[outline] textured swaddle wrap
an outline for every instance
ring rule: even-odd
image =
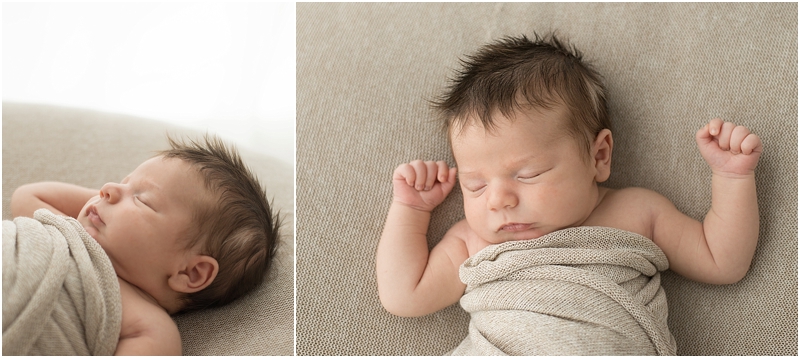
[[[471,316],[468,335],[451,354],[459,355],[676,355],[676,344],[667,326],[667,303],[664,291],[660,284],[660,271],[668,269],[668,262],[662,251],[650,240],[638,234],[616,229],[600,227],[577,227],[557,231],[534,240],[516,241],[489,246],[468,259],[460,268],[460,279],[468,285],[460,304]]]
[[[110,260],[98,243],[91,238],[76,219],[56,215],[45,209],[35,211],[34,218],[19,217],[11,221],[3,221],[3,260],[2,285],[3,355],[113,355],[119,338],[121,318],[121,304],[119,284]]]

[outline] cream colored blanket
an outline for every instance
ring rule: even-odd
[[[45,209],[35,211],[34,218],[17,217],[13,221],[3,221],[2,272],[2,355],[113,355],[118,341],[121,318],[121,304],[119,286],[114,270],[108,257],[100,246],[82,227],[75,219],[56,215]]]
[[[466,261],[460,268],[460,279],[468,285],[460,304],[471,316],[468,335],[451,354],[462,355],[676,355],[676,344],[667,326],[667,303],[658,272],[668,269],[668,262],[662,251],[649,239],[627,231],[600,227],[578,227],[558,231],[534,240],[508,242],[487,247]]]

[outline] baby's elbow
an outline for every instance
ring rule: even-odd
[[[728,275],[727,280],[724,284],[733,284],[737,283],[746,277],[747,272],[749,271],[749,268],[744,268],[746,269],[736,271],[731,273],[732,274]]]
[[[32,213],[25,213],[25,204],[29,200],[25,200],[32,195],[30,191],[30,184],[26,184],[19,187],[15,189],[11,196],[9,208],[10,208],[11,215],[12,217],[27,216],[32,216]]]
[[[409,310],[405,307],[403,305],[397,304],[391,301],[386,300],[382,298],[381,303],[384,309],[391,314],[396,316],[405,317],[413,317],[413,315],[409,315]]]
[[[407,318],[424,316],[426,314],[418,310],[415,306],[408,303],[408,300],[402,300],[392,299],[380,296],[380,300],[382,305],[385,310],[393,315],[401,317],[407,317]]]
[[[737,283],[746,277],[746,275],[749,270],[749,266],[745,266],[743,267],[732,268],[722,271],[722,270],[712,279],[710,283],[718,285],[728,285]]]

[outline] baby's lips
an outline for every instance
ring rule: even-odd
[[[531,226],[531,224],[517,223],[507,223],[502,225],[501,225],[499,229],[496,231],[507,231],[514,232],[523,231],[529,229]]]
[[[90,205],[87,211],[87,218],[96,226],[101,225],[105,225],[105,224],[98,212],[96,207],[93,203],[93,205]]]

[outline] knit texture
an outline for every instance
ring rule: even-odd
[[[604,185],[613,188],[636,186],[653,190],[669,198],[679,210],[701,221],[710,207],[711,171],[699,154],[694,139],[696,131],[715,116],[746,126],[761,137],[765,148],[756,171],[760,217],[760,238],[751,269],[740,283],[718,286],[693,282],[666,270],[661,279],[669,304],[669,326],[681,355],[797,355],[797,3],[297,3],[297,352],[303,355],[441,355],[455,348],[467,334],[469,315],[457,305],[421,318],[396,318],[383,309],[378,298],[374,257],[392,197],[391,175],[399,164],[416,159],[453,161],[446,138],[428,101],[444,90],[463,56],[502,36],[542,34],[555,30],[583,53],[605,79],[614,143],[611,178]],[[433,212],[427,239],[433,247],[450,227],[464,217],[459,187]]]
[[[460,355],[675,355],[676,346],[667,326],[667,303],[664,291],[660,285],[660,272],[668,268],[667,258],[652,241],[638,234],[616,229],[599,227],[577,227],[557,231],[533,240],[513,241],[487,247],[465,261],[460,270],[460,278],[468,286],[459,304],[471,315],[468,336],[451,354]]]
[[[3,221],[3,333],[3,355],[113,355],[118,342],[121,320],[121,301],[119,284],[110,260],[98,243],[92,238],[75,219],[56,215],[46,209],[39,209],[34,214],[34,218],[19,217],[13,221]]]

